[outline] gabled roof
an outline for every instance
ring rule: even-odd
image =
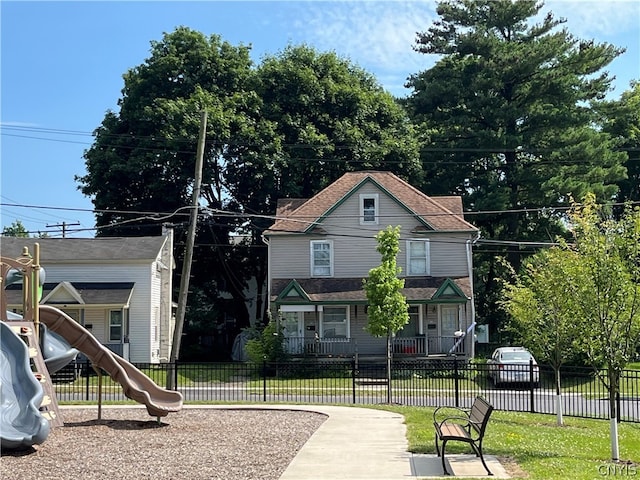
[[[394,199],[428,229],[444,231],[477,231],[476,227],[465,221],[462,214],[462,205],[459,197],[429,197],[390,172],[376,171],[348,172],[313,197],[304,201],[293,199],[278,202],[278,220],[263,234],[272,235],[310,232],[328,216],[334,208],[354,193],[364,184],[371,182]]]
[[[281,301],[294,302],[292,303],[301,302],[307,303],[311,300],[308,295],[297,280],[293,279],[289,283],[280,293],[278,296],[278,300]]]
[[[151,262],[155,260],[167,240],[167,236],[127,237],[70,238],[30,238],[8,237],[2,236],[0,240],[0,252],[2,257],[17,258],[21,256],[25,246],[29,248],[29,252],[33,255],[35,242],[40,244],[40,264],[63,263],[131,262],[140,263],[147,261]]]

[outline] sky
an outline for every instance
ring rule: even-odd
[[[80,192],[75,177],[86,174],[83,152],[91,146],[93,132],[101,123],[107,110],[118,111],[117,103],[123,86],[123,74],[146,61],[150,53],[150,43],[179,26],[185,26],[208,35],[215,34],[233,45],[250,45],[254,62],[258,63],[266,55],[276,55],[289,45],[308,44],[320,51],[333,51],[375,75],[381,85],[395,96],[409,95],[404,85],[408,76],[430,68],[438,58],[413,52],[417,32],[426,31],[436,17],[434,0],[395,1],[240,1],[95,1],[45,2],[0,0],[0,223],[3,228],[18,220],[33,234],[46,231],[50,236],[93,237],[95,222],[91,200]],[[630,81],[640,79],[640,0],[547,0],[543,9],[567,20],[565,26],[575,37],[610,43],[628,50],[607,68],[617,78],[609,98],[613,99],[629,88]]]

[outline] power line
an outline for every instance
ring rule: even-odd
[[[185,154],[195,154],[194,150],[182,150],[171,148],[180,143],[184,144],[195,145],[196,140],[188,138],[171,138],[155,135],[138,135],[130,133],[124,134],[101,133],[99,138],[106,138],[153,142],[162,144],[156,147],[140,145],[113,144],[105,143],[98,145],[104,148],[133,149],[146,151],[167,152]],[[501,154],[509,152],[525,154],[540,154],[557,152],[562,147],[530,148],[520,146],[508,148],[502,146],[476,147],[423,146],[419,149],[419,153],[476,153]],[[2,126],[2,135],[37,140],[79,144],[91,146],[95,142],[83,142],[45,137],[40,137],[7,133],[3,130],[15,130],[19,131],[60,135],[87,136],[93,137],[94,133],[30,127]],[[327,144],[282,143],[282,148],[297,149],[330,148],[334,150],[349,150],[359,146],[356,144],[335,145]],[[262,147],[263,143],[228,141],[218,141],[212,138],[207,140],[208,146],[257,147]],[[303,161],[344,162],[344,158],[291,156],[290,160]],[[534,160],[530,164],[535,165],[557,164],[562,165],[580,165],[584,163],[558,160],[548,161]],[[421,160],[421,164],[454,164],[466,165],[468,161],[437,161]],[[614,147],[611,151],[640,152],[640,147]],[[354,164],[371,162],[367,159],[355,159],[348,161]],[[384,161],[388,164],[407,163],[404,160]],[[640,161],[640,158],[630,158],[626,161]],[[377,150],[385,150],[381,145]]]
[[[55,228],[62,227],[62,238],[66,238],[67,227],[70,226],[80,226],[79,222],[68,224],[65,222],[63,222],[59,224],[50,225],[46,225],[46,228]]]

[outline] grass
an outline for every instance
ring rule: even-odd
[[[488,425],[483,447],[486,454],[496,455],[502,460],[514,461],[522,471],[520,475],[512,472],[513,478],[526,478],[530,480],[563,480],[569,478],[577,480],[591,480],[603,477],[603,473],[609,476],[640,476],[640,424],[619,423],[619,447],[621,460],[634,462],[630,465],[611,463],[609,424],[608,420],[594,420],[565,417],[563,427],[556,426],[556,416],[513,412],[494,411]],[[432,408],[390,406],[381,408],[402,414],[405,418],[410,451],[417,453],[435,453]],[[451,442],[447,447],[447,451],[454,453],[470,452],[468,446],[459,442]]]

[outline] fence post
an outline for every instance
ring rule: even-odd
[[[177,392],[178,390],[178,377],[179,379],[178,370],[178,360],[176,357],[174,364],[174,387]]]
[[[89,401],[90,382],[89,361],[87,358],[85,362],[85,367],[84,371],[86,372],[86,385],[85,383],[86,396],[85,401]]]
[[[458,361],[457,357],[454,357],[454,374],[455,396],[455,406],[459,408],[460,407],[459,400],[459,390],[458,365]]]
[[[356,402],[356,362],[354,357],[351,362],[351,367],[352,389],[352,403],[355,404]]]
[[[263,360],[262,370],[263,380],[263,402],[266,402],[267,392],[267,367],[266,356]]]
[[[535,399],[534,392],[534,381],[533,377],[534,367],[533,360],[534,359],[530,358],[529,363],[529,379],[530,401],[530,413],[535,413],[535,409],[534,400]]]

